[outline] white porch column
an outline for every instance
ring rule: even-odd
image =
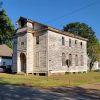
[[[33,57],[34,53],[33,48],[33,34],[31,33],[27,33],[27,48],[26,61],[26,73],[33,73]]]
[[[17,53],[17,73],[21,72],[21,66],[20,57],[20,53]]]

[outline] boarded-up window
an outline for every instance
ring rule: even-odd
[[[82,54],[81,57],[81,66],[84,66],[84,59]]]
[[[75,66],[78,66],[78,55],[75,55]]]
[[[69,47],[71,47],[71,39],[69,39]]]
[[[39,44],[39,36],[36,36],[36,44]]]
[[[39,67],[39,52],[36,52],[35,57],[35,66],[38,67]]]
[[[62,53],[62,66],[65,66],[66,64],[65,59],[66,61],[66,58],[65,53]]]
[[[40,57],[39,61],[41,62],[39,63],[40,67],[44,68],[42,67],[46,67],[46,51],[43,51],[39,52]]]
[[[66,38],[62,37],[62,45],[65,45],[65,39]]]
[[[72,54],[69,54],[69,57],[70,65],[72,65]]]
[[[77,47],[77,40],[75,40],[75,47]]]
[[[81,50],[83,45],[81,41],[80,44]]]

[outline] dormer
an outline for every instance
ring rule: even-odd
[[[16,23],[19,27],[20,28],[26,27],[27,25],[26,26],[27,22],[27,19],[26,19],[22,17],[20,17],[18,21]]]
[[[27,18],[21,17],[20,17],[16,24],[20,27],[19,28],[27,27],[32,28],[33,28],[33,22],[28,20]]]
[[[23,17],[20,17],[16,24],[17,24],[19,29],[26,28],[27,26],[28,29],[35,30],[40,30],[44,28],[47,28],[47,25],[42,24],[38,22],[34,21],[31,20]]]

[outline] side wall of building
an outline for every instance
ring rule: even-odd
[[[20,73],[21,71],[21,66],[22,68],[21,63],[21,53],[24,53],[26,58],[26,73],[46,73],[48,72],[47,57],[47,46],[48,48],[47,44],[48,46],[47,38],[48,40],[47,35],[47,31],[43,31],[45,32],[33,33],[23,33],[18,35],[14,38],[13,53],[14,51],[13,56],[13,65],[12,69],[14,73],[15,72]],[[39,44],[36,43],[36,39],[37,35],[39,38]],[[38,55],[38,59],[37,57]]]
[[[27,40],[26,41],[27,37],[26,33],[22,33],[18,35],[16,35],[16,36],[13,40],[13,63],[12,70],[13,72],[17,72],[17,73],[21,72],[21,63],[20,56],[22,52],[23,54],[24,52],[25,56],[28,56],[26,54]]]
[[[50,31],[48,31],[49,48],[48,55],[49,59],[48,57],[49,70],[48,68],[49,72],[53,73],[60,72],[80,72],[87,71],[87,45],[86,41],[80,40],[75,38],[69,37],[68,36],[57,33]],[[66,65],[62,66],[62,53],[66,54],[65,55],[65,58],[66,60],[69,59],[69,54],[73,55],[72,56],[72,64],[68,69],[68,66]],[[78,57],[78,64],[76,67],[75,62],[75,55],[79,56]],[[81,56],[82,55],[84,60],[83,61],[84,65],[82,67],[81,65],[81,61],[80,63],[81,58],[80,58]],[[65,45],[62,45],[62,37],[64,37]],[[71,47],[69,47],[69,38],[71,41]],[[77,47],[75,44],[75,40],[77,40]],[[80,45],[80,44],[82,41],[82,49]]]
[[[34,55],[33,53],[34,57],[33,60],[34,58],[34,70],[33,68],[34,73],[47,73],[48,71],[47,58],[47,46],[48,48],[47,44],[48,46],[47,37],[47,31],[42,31],[44,32],[34,33],[34,37],[33,41],[34,39],[33,45],[33,49]],[[38,40],[39,44],[35,43],[37,42],[37,38],[36,40],[37,36],[39,38],[39,42]]]
[[[13,49],[12,62],[12,72],[17,72],[17,38],[13,38]]]

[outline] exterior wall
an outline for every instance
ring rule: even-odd
[[[17,38],[13,38],[13,53],[12,64],[13,66],[12,65],[12,70],[13,72],[17,72]]]
[[[29,28],[33,28],[33,26],[31,22],[27,22],[27,25]]]
[[[27,56],[27,53],[26,53],[27,51],[26,51],[27,50],[27,34],[26,33],[22,33],[22,34],[18,35],[18,37],[17,37],[17,73],[21,72],[21,60],[20,60],[20,55],[21,53],[24,53],[26,57]],[[23,42],[24,44],[21,43]],[[27,67],[27,66],[26,66]],[[26,68],[27,69],[27,68]]]
[[[48,58],[49,56],[48,60],[49,64],[49,69],[48,69],[51,73],[55,72],[53,73],[58,72],[67,72],[65,71],[69,72],[67,71],[72,72],[80,72],[87,71],[87,51],[86,47],[87,49],[86,45],[87,47],[86,41],[84,41],[70,37],[57,33],[49,31],[48,30],[49,45],[49,51]],[[72,66],[70,66],[69,70],[67,64],[66,66],[62,66],[62,53],[65,53],[66,55],[66,59],[68,59],[68,55],[71,54],[72,54]],[[84,59],[84,66],[81,66],[80,63],[80,56],[83,55]],[[76,53],[78,56],[78,66],[75,66],[75,57]],[[62,45],[62,35],[65,39],[65,45]],[[72,41],[71,45],[72,43],[72,45],[73,46],[69,47],[69,39],[73,40]],[[75,41],[76,39],[78,43],[77,46],[76,48],[75,46]],[[80,43],[81,41],[83,44],[83,46],[81,50]]]
[[[34,42],[33,46],[34,48],[34,73],[47,73],[48,72],[47,69],[48,69],[47,62],[47,43],[48,45],[47,40],[47,32],[44,32],[40,33],[35,33],[34,36],[34,40],[33,38]],[[36,54],[39,53],[39,66],[36,66]],[[39,36],[39,44],[36,44],[36,36]]]
[[[1,58],[3,57],[0,57],[0,66],[4,65],[4,61],[5,63],[5,65],[11,65],[12,67],[12,59],[10,57],[9,59],[5,57]]]
[[[34,23],[33,29],[36,30],[42,29],[43,27],[43,26],[37,23]]]
[[[27,37],[26,33],[21,33],[20,35],[16,35],[16,37],[14,37],[13,42],[13,65],[12,70],[13,72],[17,72],[17,73],[21,72],[21,65],[20,58],[20,54],[23,53],[26,55],[26,46],[27,48],[26,44],[27,46],[27,40],[26,42]],[[22,43],[23,41],[23,45]]]
[[[25,34],[27,35],[27,49],[26,62],[26,73],[33,73],[33,68],[34,64],[33,60],[34,62],[33,58],[34,56],[33,43],[33,35],[34,34],[30,33]]]
[[[47,53],[47,32],[42,32],[44,33],[33,33],[35,34],[29,33],[22,33],[16,36],[18,37],[14,38],[14,42],[13,51],[14,52],[13,57],[13,69],[12,67],[13,72],[15,72],[20,73],[21,71],[21,65],[20,54],[23,53],[26,55],[26,73],[46,73],[48,72],[47,69],[48,68],[47,65],[46,57]],[[39,53],[39,66],[37,66],[35,65],[36,59],[36,53]],[[36,36],[39,36],[39,44],[36,44]],[[23,45],[20,43],[24,42],[24,45]]]

